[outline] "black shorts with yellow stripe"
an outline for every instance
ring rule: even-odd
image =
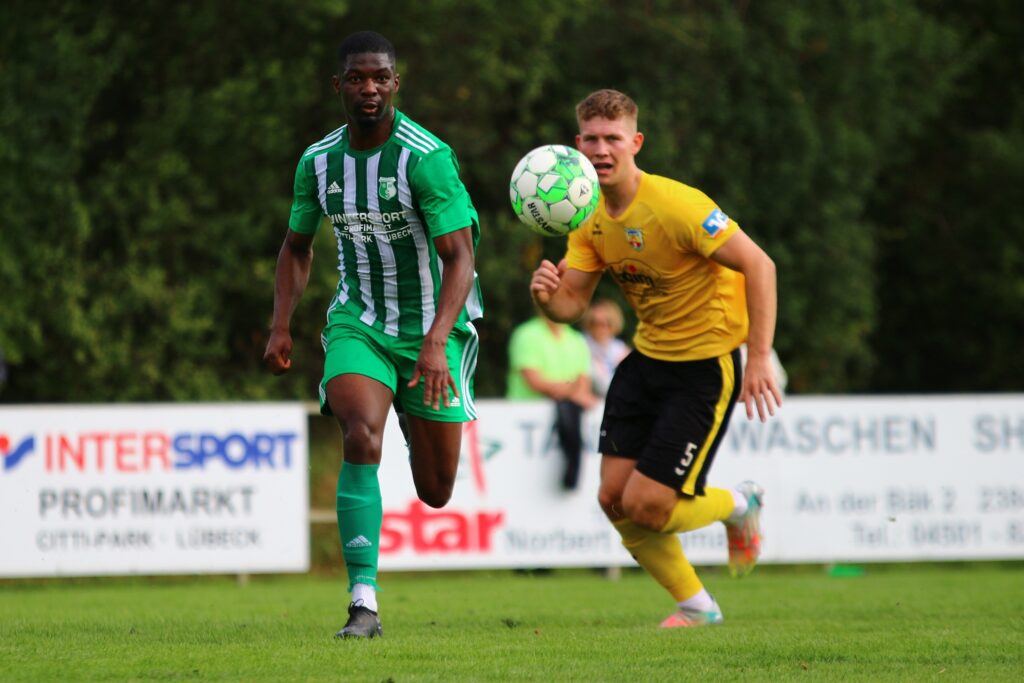
[[[737,350],[720,357],[695,361],[666,361],[654,359],[634,351],[618,366],[607,394],[598,449],[601,454],[636,459],[638,471],[689,496],[703,495],[706,478],[719,444],[724,435],[742,384],[740,354]]]

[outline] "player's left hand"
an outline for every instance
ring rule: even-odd
[[[747,418],[753,420],[755,407],[761,422],[766,422],[768,416],[774,416],[776,409],[782,405],[782,396],[777,384],[769,356],[762,356],[751,354],[748,358],[743,374],[743,384],[738,401],[745,403]]]
[[[432,410],[439,410],[441,403],[446,407],[450,407],[450,395],[459,396],[457,387],[450,373],[445,348],[445,343],[438,343],[425,339],[417,360],[412,377],[407,386],[412,389],[423,378],[423,404],[432,406]]]

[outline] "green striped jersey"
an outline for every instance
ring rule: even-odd
[[[458,174],[458,163],[452,148],[395,109],[393,133],[383,145],[369,150],[351,150],[345,125],[306,149],[299,162],[294,181],[294,197],[289,224],[293,231],[312,235],[327,216],[337,237],[340,276],[336,296],[327,315],[341,306],[362,322],[390,336],[415,337],[426,335],[434,319],[443,268],[432,238],[471,226],[475,250],[480,231],[478,215]],[[461,325],[482,316],[482,301],[477,277],[456,324]]]

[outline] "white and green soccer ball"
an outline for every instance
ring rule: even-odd
[[[513,171],[510,184],[510,197],[513,210],[522,222],[538,233],[547,236],[563,236],[576,229],[591,216],[598,203],[600,192],[597,174],[589,160],[576,149],[561,145],[546,145],[532,150],[522,158]]]

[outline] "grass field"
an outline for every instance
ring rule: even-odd
[[[669,599],[644,575],[629,570],[616,582],[586,571],[556,571],[547,575],[520,575],[504,572],[385,576],[381,601],[385,638],[372,641],[335,641],[332,634],[344,623],[341,577],[265,577],[239,588],[231,578],[102,580],[0,584],[0,681],[138,680],[315,681],[468,681],[883,680],[1021,680],[1024,676],[1024,568],[1019,565],[869,567],[864,576],[838,579],[818,569],[763,568],[739,582],[711,569],[702,572],[727,616],[724,626],[694,629],[658,630],[657,623],[672,609]]]

